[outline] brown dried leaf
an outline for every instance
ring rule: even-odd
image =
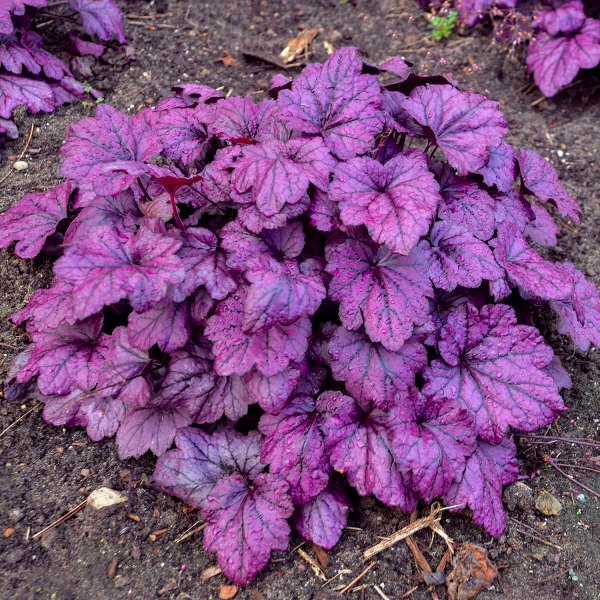
[[[213,577],[220,574],[222,572],[220,567],[216,565],[214,565],[203,570],[200,576],[201,581],[204,582]]]
[[[221,585],[219,591],[219,600],[230,600],[235,597],[237,593],[239,588],[235,585]]]
[[[453,569],[446,579],[448,594],[451,600],[469,600],[477,596],[479,592],[489,587],[498,575],[498,571],[496,567],[489,559],[485,548],[465,542],[460,545],[453,562]]]
[[[327,568],[329,558],[327,552],[321,547],[314,543],[311,544],[316,556],[320,566],[323,570]]]
[[[226,49],[223,53],[223,57],[220,59],[222,63],[225,67],[235,67],[236,65],[236,60]]]
[[[280,56],[285,64],[289,63],[294,61],[302,55],[307,53],[309,47],[312,42],[323,29],[321,28],[303,30],[298,36],[289,40],[286,46],[280,54]]]

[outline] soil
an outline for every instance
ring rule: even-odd
[[[225,93],[263,95],[272,76],[284,69],[248,55],[259,55],[278,62],[278,52],[303,28],[323,28],[312,45],[311,61],[327,58],[323,43],[358,46],[370,61],[379,62],[400,53],[424,72],[451,72],[462,88],[482,93],[500,102],[510,125],[512,144],[535,149],[554,163],[566,188],[582,203],[584,216],[581,223],[564,222],[564,234],[552,258],[570,261],[600,285],[600,179],[597,175],[600,164],[600,90],[598,73],[588,73],[558,96],[535,103],[541,95],[532,89],[521,56],[506,54],[492,42],[485,25],[467,35],[453,34],[448,41],[434,43],[428,22],[413,0],[248,0],[209,2],[194,0],[121,1],[127,17],[127,33],[137,58],[131,62],[116,48],[95,68],[90,84],[102,91],[107,102],[131,113],[166,96],[174,83],[195,81],[224,89]],[[198,512],[187,512],[179,501],[158,493],[140,483],[153,467],[151,458],[119,462],[112,439],[93,444],[81,430],[60,430],[44,423],[39,409],[32,401],[0,406],[0,599],[217,599],[226,581],[221,574],[204,581],[200,575],[217,561],[202,550],[202,534],[198,532],[177,544],[177,538],[200,521]],[[492,539],[464,513],[444,516],[441,524],[452,539],[483,545],[500,571],[500,578],[478,597],[482,600],[535,598],[539,600],[600,599],[599,498],[544,462],[547,455],[567,464],[596,470],[566,467],[565,472],[599,491],[600,448],[522,438],[519,445],[523,482],[507,491],[508,527],[500,540]],[[369,499],[358,502],[340,542],[328,555],[327,578],[336,577],[325,587],[297,551],[301,540],[294,536],[288,552],[274,554],[269,566],[248,589],[237,591],[238,600],[314,600],[339,597],[339,589],[363,570],[362,550],[408,523],[408,516]],[[0,175],[10,170],[10,163],[23,147],[32,124],[34,135],[24,156],[29,168],[9,174],[0,191],[0,208],[5,208],[27,191],[45,189],[59,181],[60,147],[70,123],[92,114],[90,108],[80,103],[61,108],[51,115],[17,116],[21,137],[3,147]],[[542,435],[597,439],[600,422],[600,352],[581,353],[556,333],[552,317],[541,312],[540,323],[572,377],[574,387],[563,394],[570,410]],[[8,316],[23,306],[35,288],[49,283],[49,266],[42,260],[26,263],[5,250],[0,255],[0,359],[3,376],[13,356],[26,345],[26,334],[11,325]],[[409,598],[415,600],[432,598],[405,543],[400,543],[376,557],[374,566],[346,596],[368,600]],[[122,491],[127,498],[126,506],[97,512],[87,507],[34,542],[31,536],[75,506],[101,485]],[[435,567],[445,550],[443,543],[423,531],[415,536],[427,560]],[[557,516],[544,517],[530,503],[545,488],[559,500],[563,508]],[[434,588],[439,598],[447,598],[444,586]],[[226,51],[235,61],[232,67],[222,60]]]

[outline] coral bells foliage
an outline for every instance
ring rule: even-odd
[[[472,27],[486,17],[490,17],[493,23],[495,37],[503,43],[514,45],[529,40],[526,59],[528,72],[533,74],[535,83],[545,96],[554,96],[561,88],[574,80],[580,69],[590,69],[600,64],[600,20],[591,16],[598,12],[598,3],[594,0],[537,0],[533,2],[522,0],[451,0],[451,5],[457,10],[459,20],[465,27]],[[417,0],[423,8],[440,9],[449,4],[440,0]]]
[[[122,15],[112,0],[71,0],[52,4],[45,0],[0,0],[0,140],[4,137],[16,138],[18,134],[17,128],[11,117],[16,107],[22,105],[31,113],[50,112],[63,103],[87,97],[86,86],[74,79],[69,66],[47,49],[41,36],[36,29],[36,22],[56,18],[55,11],[60,10],[59,5],[68,4],[69,11],[78,13],[86,37],[93,36],[105,42],[114,37],[121,43],[126,42]],[[77,31],[70,31],[64,50],[69,50],[73,55],[72,64],[82,72],[92,75],[85,57],[99,57],[105,52],[105,45],[85,39]],[[44,7],[51,7],[52,13],[45,13]],[[70,15],[65,14],[66,18],[72,19]],[[99,95],[92,90],[92,95]]]
[[[461,91],[441,77],[414,76],[399,59],[378,68],[364,64],[355,48],[338,50],[325,64],[311,64],[293,81],[278,76],[271,91],[274,99],[226,98],[204,85],[181,85],[174,96],[132,117],[100,104],[96,116],[72,125],[63,148],[65,182],[45,193],[28,193],[1,217],[0,244],[25,258],[59,247],[52,287],[38,290],[12,319],[26,326],[32,345],[16,359],[4,393],[10,398],[33,392],[44,401],[44,419],[58,426],[84,426],[94,441],[114,434],[121,458],[137,457],[149,451],[158,456],[153,485],[199,508],[206,522],[204,548],[217,554],[223,571],[238,584],[246,584],[267,564],[271,552],[287,548],[291,528],[326,549],[335,546],[350,510],[348,488],[411,512],[420,499],[471,508],[475,521],[497,537],[506,525],[500,491],[519,474],[511,431],[530,431],[551,423],[564,409],[559,391],[570,379],[528,316],[528,306],[544,304],[557,313],[559,329],[584,350],[600,340],[600,295],[572,264],[555,264],[535,249],[556,244],[556,212],[577,222],[580,210],[559,182],[553,167],[532,150],[515,150],[503,140],[508,128],[497,104],[478,94]],[[385,87],[377,77],[388,68],[396,82]]]

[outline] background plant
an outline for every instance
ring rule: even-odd
[[[581,69],[590,69],[600,64],[600,24],[597,3],[578,0],[542,0],[535,2],[516,0],[448,0],[444,2],[437,0],[417,0],[422,8],[437,10],[441,8],[446,11],[450,5],[457,11],[459,24],[470,29],[484,19],[489,19],[493,26],[494,37],[509,49],[528,42],[526,60],[528,72],[533,74],[535,83],[545,96],[552,97],[562,88],[573,81]]]
[[[16,138],[19,132],[12,118],[13,112],[19,106],[24,106],[29,113],[52,112],[58,105],[91,96],[98,98],[99,94],[75,79],[70,68],[55,52],[72,54],[74,65],[84,72],[89,69],[84,58],[90,56],[99,57],[105,52],[105,44],[90,41],[89,37],[93,36],[105,42],[114,37],[121,43],[126,42],[122,15],[112,0],[73,0],[50,3],[46,0],[11,0],[2,2],[0,6],[0,144],[3,137]],[[36,26],[40,21],[50,18],[61,18],[71,21],[74,14],[78,14],[86,36],[82,37],[79,31],[71,30],[62,40],[62,47],[49,49]],[[72,13],[60,10],[67,4]]]
[[[0,246],[12,244],[23,259],[58,248],[52,287],[38,290],[13,320],[26,324],[32,345],[16,359],[4,393],[9,400],[33,393],[44,402],[44,419],[58,426],[84,426],[93,440],[114,435],[122,459],[150,451],[159,457],[152,484],[198,507],[207,523],[204,546],[217,554],[224,573],[243,585],[267,564],[271,551],[287,548],[291,526],[308,539],[328,549],[337,543],[350,509],[347,486],[409,512],[421,498],[471,507],[475,521],[497,536],[504,530],[501,488],[519,475],[511,430],[530,431],[552,422],[564,408],[559,390],[570,385],[569,377],[533,324],[530,307],[543,305],[557,313],[559,329],[584,350],[599,340],[600,297],[595,287],[569,263],[552,263],[531,246],[554,246],[558,230],[553,213],[578,221],[579,208],[560,183],[552,166],[533,151],[513,148],[503,140],[508,128],[497,104],[478,94],[460,91],[442,77],[414,76],[400,58],[376,67],[364,65],[356,49],[346,47],[322,64],[310,64],[294,82],[280,75],[272,81],[272,99],[222,98],[219,92],[201,85],[178,86],[176,95],[131,117],[107,105],[70,128],[63,150],[65,182],[45,193],[25,195],[0,221]],[[396,81],[384,86],[377,77],[386,74]]]

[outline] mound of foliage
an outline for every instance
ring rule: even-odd
[[[89,88],[75,79],[68,65],[45,46],[43,38],[36,28],[37,24],[50,18],[73,20],[73,14],[78,13],[85,33],[108,42],[113,36],[121,43],[126,42],[122,15],[112,0],[68,0],[68,7],[75,12],[55,14],[65,2],[50,3],[46,0],[0,0],[0,142],[3,136],[15,139],[19,134],[15,123],[11,120],[14,110],[21,105],[30,113],[51,112],[61,104],[88,97]],[[81,38],[76,31],[71,31],[65,38],[65,50],[74,55],[76,63],[86,56],[100,57],[105,51],[105,45]]]
[[[598,13],[598,3],[590,0],[587,4],[580,0],[455,0],[417,0],[422,8],[440,10],[446,14],[451,6],[458,14],[459,23],[469,28],[488,17],[493,25],[495,38],[505,45],[511,47],[528,42],[526,63],[529,73],[533,73],[535,83],[545,96],[552,97],[563,87],[573,81],[581,69],[590,69],[600,64],[600,20],[592,17]]]
[[[328,550],[338,541],[350,509],[347,487],[409,512],[421,499],[472,508],[474,520],[496,537],[504,530],[501,489],[519,475],[512,430],[531,431],[550,423],[565,409],[558,390],[570,385],[569,376],[532,322],[531,308],[546,305],[558,315],[558,328],[584,350],[600,340],[600,295],[572,264],[550,262],[533,247],[556,245],[555,211],[577,222],[580,209],[559,182],[554,167],[532,150],[515,150],[503,140],[508,128],[496,102],[458,89],[442,77],[417,76],[398,58],[377,67],[364,64],[355,48],[343,48],[323,64],[311,64],[293,81],[278,75],[270,88],[273,99],[222,98],[219,92],[201,85],[184,85],[157,106],[130,117],[107,105],[98,105],[96,116],[72,125],[62,151],[65,182],[46,192],[25,194],[0,220],[0,244],[29,259],[43,250],[57,253],[52,287],[37,290],[13,321],[26,325],[32,344],[16,359],[4,391],[9,400],[33,393],[44,402],[44,419],[57,426],[83,426],[94,441],[114,435],[122,459],[151,452],[158,457],[152,484],[200,509],[206,523],[204,548],[217,554],[223,572],[240,585],[248,583],[267,563],[272,551],[287,548],[291,528]],[[395,82],[384,86],[377,77],[391,73]]]

